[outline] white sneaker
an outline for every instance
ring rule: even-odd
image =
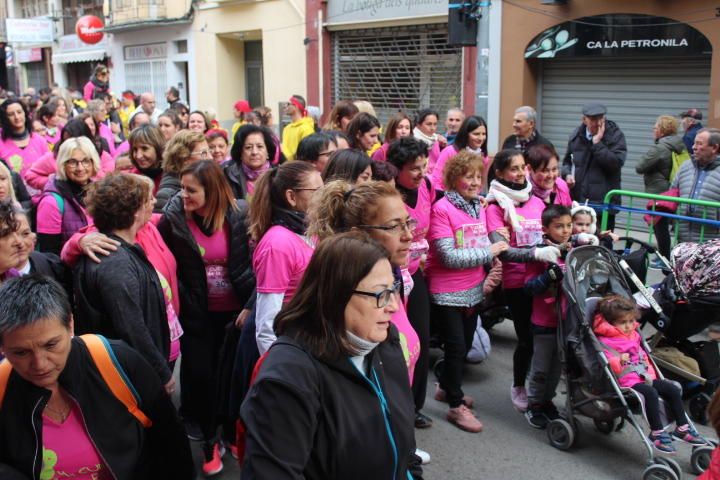
[[[429,453],[425,451],[418,448],[416,448],[415,453],[415,455],[419,457],[421,459],[422,465],[425,465],[431,462],[431,457]]]
[[[518,411],[522,412],[526,412],[528,408],[528,402],[526,390],[524,386],[517,387],[513,386],[511,388],[511,400],[514,406]]]

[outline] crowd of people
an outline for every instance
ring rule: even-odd
[[[107,67],[100,64],[84,89],[82,106],[60,88],[38,101],[8,96],[0,106],[0,350],[6,359],[0,366],[0,476],[4,479],[59,478],[195,478],[189,440],[202,442],[202,471],[207,477],[221,472],[226,449],[242,462],[242,478],[422,478],[422,466],[431,456],[415,444],[414,428],[431,428],[434,420],[422,412],[427,394],[431,334],[438,336],[445,358],[433,396],[448,405],[446,420],[469,433],[483,431],[473,398],[463,392],[463,368],[483,304],[491,298],[509,305],[517,338],[508,399],[538,429],[559,416],[553,400],[559,376],[554,301],[569,248],[613,240],[613,215],[607,232],[598,232],[597,221],[606,192],[619,187],[627,150],[624,134],[600,103],[584,105],[581,125],[571,134],[564,159],[537,129],[535,109],[524,105],[515,111],[512,134],[499,152],[488,152],[489,125],[482,117],[451,108],[443,117],[432,109],[394,114],[383,127],[368,101],[338,101],[321,127],[300,95],[290,96],[284,112],[291,120],[280,132],[274,131],[270,109],[239,100],[233,105],[237,121],[228,132],[204,111],[189,109],[173,87],[167,93],[168,110],[158,111],[153,94],[124,92],[119,104],[110,93]],[[678,137],[678,119],[662,115],[655,125],[655,143],[637,166],[649,192],[720,201],[720,130],[698,127],[701,114],[694,108],[682,114],[685,137]],[[609,306],[601,312],[606,335],[631,331]],[[669,250],[670,223],[660,220],[654,226],[661,252]],[[691,443],[700,436],[680,420],[672,436]],[[658,449],[667,451],[670,438],[652,422],[651,438]],[[689,141],[694,157],[673,169],[674,156],[687,152]],[[680,239],[698,234],[691,225],[680,224]]]

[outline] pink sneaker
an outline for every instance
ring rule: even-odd
[[[469,408],[462,404],[456,408],[450,408],[447,414],[447,420],[455,425],[459,428],[468,432],[475,433],[481,432],[483,429],[483,425],[472,412]]]
[[[440,387],[438,383],[435,383],[436,387],[435,396],[434,395],[435,400],[440,402],[447,403],[447,396],[445,391]],[[473,408],[474,404],[474,399],[468,395],[463,395],[463,403],[469,408]]]
[[[528,403],[527,394],[526,390],[524,386],[516,387],[514,385],[511,389],[511,400],[514,406],[518,411],[522,412],[526,412],[528,408]]]

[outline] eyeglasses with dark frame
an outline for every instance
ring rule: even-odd
[[[353,290],[352,293],[369,297],[374,297],[376,300],[376,308],[380,309],[386,307],[392,300],[394,295],[399,292],[402,287],[402,283],[399,281],[394,281],[392,289],[385,289],[378,292],[369,292],[357,290]]]
[[[386,231],[393,234],[400,234],[403,230],[407,230],[408,232],[412,234],[417,226],[417,220],[411,217],[405,222],[400,222],[393,225],[358,225],[357,228],[369,229],[373,229]]]

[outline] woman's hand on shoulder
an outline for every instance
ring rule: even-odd
[[[113,251],[117,250],[120,244],[121,243],[99,232],[93,232],[83,236],[79,241],[79,245],[84,254],[97,263],[101,263],[100,257],[97,255],[108,256]]]

